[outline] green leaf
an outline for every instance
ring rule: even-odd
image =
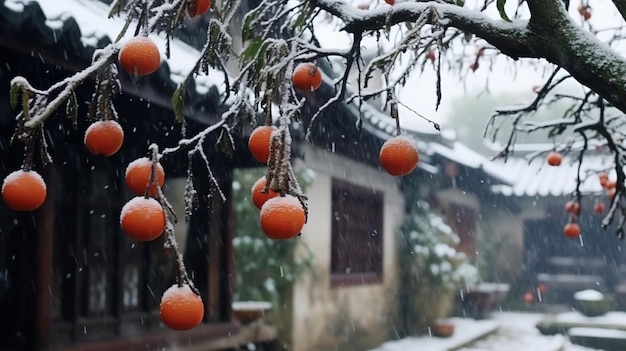
[[[269,45],[269,42],[264,42],[260,47],[256,56],[256,68],[257,72],[261,70],[264,67],[265,63],[265,56],[267,49]]]
[[[22,112],[25,120],[29,120],[30,118],[30,104],[29,97],[24,91],[21,96],[22,96]]]
[[[262,44],[263,44],[263,40],[260,38],[253,38],[248,44],[241,54],[242,64],[245,65],[245,63],[249,62],[254,59]]]
[[[572,104],[564,111],[562,118],[568,118],[573,112],[576,107],[576,105]]]
[[[501,17],[504,21],[511,22],[512,22],[505,12],[505,8],[506,0],[497,0],[497,8]]]
[[[181,124],[184,120],[183,105],[184,107],[184,92],[186,88],[186,84],[180,84],[174,92],[171,98],[172,105],[173,111],[175,115],[175,121]]]
[[[122,1],[120,0],[116,0],[111,6],[107,18],[112,18],[115,16],[120,14],[122,6]]]
[[[465,0],[456,0],[457,7],[458,6],[463,7],[465,3]]]
[[[253,21],[258,17],[259,13],[258,11],[254,11],[249,12],[244,19],[242,27],[242,41],[245,42],[249,40],[253,39],[253,31],[251,26]]]
[[[294,22],[292,27],[294,31],[296,34],[300,32],[305,25],[307,24],[307,20],[310,18],[312,13],[315,8],[309,3],[307,3],[298,16]]]
[[[19,96],[20,89],[19,91],[18,85],[14,84],[10,86],[10,105],[12,109],[15,109],[17,105],[17,101]]]
[[[124,36],[130,26],[130,25],[132,22],[132,16],[128,16],[126,21],[122,29],[118,35],[115,40],[115,43],[118,43]]]

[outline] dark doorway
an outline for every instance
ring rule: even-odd
[[[572,294],[576,291],[587,289],[594,289],[607,292],[613,292],[615,287],[619,282],[618,268],[622,262],[621,243],[614,235],[612,229],[603,230],[597,223],[597,219],[586,218],[582,215],[578,221],[582,230],[580,238],[568,238],[563,233],[563,225],[568,222],[567,218],[554,218],[535,220],[526,220],[524,226],[524,253],[523,257],[525,280],[531,285],[527,288],[535,289],[543,284],[542,290],[550,292],[543,297],[549,301],[572,303]]]

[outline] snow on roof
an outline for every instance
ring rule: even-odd
[[[403,129],[403,133],[411,136],[416,140],[418,149],[421,154],[432,157],[439,156],[469,168],[478,169],[482,169],[488,176],[492,177],[501,182],[505,182],[510,184],[512,180],[508,174],[489,159],[481,154],[473,150],[464,144],[456,140],[456,134],[451,130],[443,130],[440,132],[432,128],[432,132],[425,132],[412,129]],[[396,128],[395,121],[389,116],[365,101],[361,106],[364,122],[364,129],[384,140],[394,137]],[[438,169],[431,165],[424,164],[424,166],[421,161],[419,166],[430,173],[437,173]],[[352,108],[356,116],[358,113],[358,104],[354,102]]]
[[[77,23],[81,31],[81,41],[85,47],[95,47],[104,38],[115,39],[124,25],[124,19],[119,17],[107,18],[109,6],[99,1],[91,0],[65,0],[61,1],[23,0],[6,0],[4,5],[14,11],[22,11],[25,5],[34,2],[38,3],[47,18],[46,25],[52,29],[61,27],[66,20],[73,18]],[[440,133],[430,128],[426,130],[412,128],[403,130],[417,139],[418,147],[423,154],[433,156],[438,155],[468,167],[476,169],[482,168],[487,174],[501,180],[510,180],[507,173],[485,157],[469,148],[444,131]],[[184,43],[175,39],[171,43],[171,58],[167,60],[163,54],[162,59],[167,62],[170,69],[170,79],[176,83],[181,82],[200,55],[199,51]],[[377,134],[381,139],[388,139],[395,135],[395,121],[389,116],[368,103],[363,103],[362,108],[363,116],[366,121],[365,128],[371,133]],[[203,75],[195,77],[196,89],[199,94],[205,92],[212,86],[220,87],[220,92],[224,91],[224,74],[217,70],[211,70],[209,76]],[[152,34],[151,38],[157,43],[163,53],[165,52],[165,42],[164,37]],[[424,169],[429,172],[436,172],[436,168],[431,165],[424,164]],[[325,76],[325,81],[332,86],[332,80]],[[125,38],[132,36],[132,29],[126,33]],[[356,101],[352,106],[357,107]]]
[[[418,149],[423,156],[440,156],[470,168],[477,169],[482,169],[485,173],[501,182],[508,182],[506,174],[493,164],[489,159],[456,140],[456,132],[452,129],[438,131],[431,125],[426,126],[415,123],[403,122],[402,127],[402,132],[413,137],[416,141]],[[396,135],[396,122],[390,115],[370,103],[365,101],[361,104],[354,98],[348,106],[354,116],[362,116],[364,122],[363,127],[366,131],[384,140],[389,139]],[[340,45],[343,50],[350,40],[338,39],[337,23],[328,23],[316,27],[316,35],[323,45]],[[431,173],[438,173],[438,168],[424,161],[417,166]],[[335,86],[334,79],[323,71],[323,78],[324,84],[333,87]],[[347,87],[348,92],[353,92],[354,87]]]
[[[25,5],[32,3],[38,3],[46,17],[46,24],[50,29],[61,28],[64,22],[71,18],[75,20],[81,31],[81,40],[84,46],[96,48],[97,43],[107,36],[112,42],[118,36],[125,23],[124,18],[118,17],[108,18],[109,6],[96,0],[6,0],[4,6],[16,12],[22,12]],[[171,40],[171,59],[165,59],[165,40],[163,36],[152,34],[150,36],[160,49],[162,56],[162,62],[166,61],[171,72],[170,79],[176,83],[180,83],[188,73],[200,56],[200,52],[194,48],[176,39]],[[224,92],[224,74],[217,70],[211,70],[209,75],[195,76],[196,89],[199,94],[206,93],[212,85],[219,88],[220,92]],[[127,39],[133,36],[134,30],[134,25],[131,26],[123,38]]]
[[[529,160],[523,157],[509,157],[507,161],[500,159],[493,162],[490,166],[500,169],[506,178],[510,181],[510,185],[496,185],[491,187],[494,192],[507,196],[560,196],[572,194],[576,188],[578,169],[578,154],[564,155],[561,166],[549,166],[545,161],[544,157],[540,156]],[[592,155],[587,154],[583,157],[583,161],[580,171],[582,182],[580,188],[581,193],[599,193],[603,190],[595,174],[600,171],[607,171],[613,166],[612,156],[607,154]],[[611,178],[615,180],[615,171],[607,172]]]
[[[487,174],[497,179],[508,183],[512,180],[507,172],[486,157],[470,148],[461,142],[455,140],[451,142],[451,146],[447,146],[440,143],[431,142],[428,151],[431,154],[437,154],[450,160],[470,168],[477,169],[482,169]]]

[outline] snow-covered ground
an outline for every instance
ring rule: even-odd
[[[477,320],[462,318],[451,318],[455,325],[455,334],[449,338],[440,338],[427,336],[406,338],[399,340],[387,342],[369,351],[448,351],[452,350],[465,351],[593,351],[591,349],[571,344],[566,336],[560,335],[547,336],[540,333],[534,326],[546,315],[534,313],[496,312],[488,320]]]
[[[399,340],[389,341],[370,351],[447,351],[469,343],[476,339],[494,332],[498,327],[498,323],[493,320],[476,320],[465,318],[452,318],[450,319],[455,325],[455,332],[451,337],[445,338],[441,338],[428,336],[414,337],[409,337]]]
[[[492,319],[498,323],[499,327],[496,332],[465,347],[458,350],[461,351],[527,351],[531,350],[536,351],[590,351],[591,349],[571,344],[565,335],[542,335],[534,326],[545,316],[542,314],[526,313],[502,312],[492,314]]]

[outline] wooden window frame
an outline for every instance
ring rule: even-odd
[[[353,286],[382,283],[383,279],[384,212],[384,197],[382,193],[371,188],[353,184],[343,180],[333,178],[331,188],[331,261],[330,265],[331,281],[331,287]],[[369,267],[356,265],[355,272],[345,273],[346,259],[350,261],[350,254],[354,249],[362,251],[353,254],[359,259],[363,259],[364,255],[368,256]],[[373,250],[363,239],[359,240],[357,232],[364,230],[363,226],[367,226],[367,230],[371,229],[379,235],[370,235],[370,243],[374,243]],[[344,201],[351,201],[355,206],[344,208]],[[354,244],[363,244],[360,247]],[[341,221],[342,217],[347,221]],[[362,250],[368,250],[367,254]],[[343,212],[343,215],[336,215]]]
[[[230,199],[225,203],[220,202],[213,205],[213,220],[207,220],[207,216],[200,211],[191,218],[195,230],[189,232],[187,242],[197,243],[195,235],[208,236],[208,241],[199,246],[187,245],[186,260],[188,272],[196,276],[195,282],[205,302],[205,318],[201,326],[187,333],[174,332],[163,326],[158,311],[159,299],[154,297],[175,282],[175,272],[171,275],[170,267],[162,267],[165,271],[154,272],[154,261],[175,265],[174,257],[165,257],[163,246],[164,235],[148,243],[133,243],[117,226],[113,226],[109,238],[98,257],[106,256],[107,298],[104,311],[89,314],[88,291],[89,255],[89,212],[98,198],[90,198],[84,195],[97,181],[92,173],[86,172],[89,176],[79,178],[79,184],[59,183],[57,190],[74,189],[63,196],[55,197],[56,209],[74,211],[74,221],[57,221],[55,232],[67,234],[57,236],[53,245],[51,261],[56,276],[62,279],[51,288],[60,298],[55,307],[59,312],[45,321],[49,323],[44,337],[55,350],[105,350],[114,345],[125,345],[122,349],[127,349],[139,340],[143,343],[161,347],[167,345],[173,338],[187,342],[211,339],[236,333],[238,329],[237,323],[231,321],[230,279],[223,272],[232,272],[231,223],[231,200],[227,188],[226,195]],[[104,172],[108,187],[114,194],[105,195],[112,202],[104,206],[109,211],[119,211],[114,213],[106,212],[106,218],[113,218],[114,224],[125,199],[132,196],[114,176]],[[123,306],[123,274],[125,267],[134,266],[138,269],[138,305]],[[222,183],[230,185],[230,174]],[[201,208],[209,208],[203,202]],[[97,184],[101,189],[103,184]]]

